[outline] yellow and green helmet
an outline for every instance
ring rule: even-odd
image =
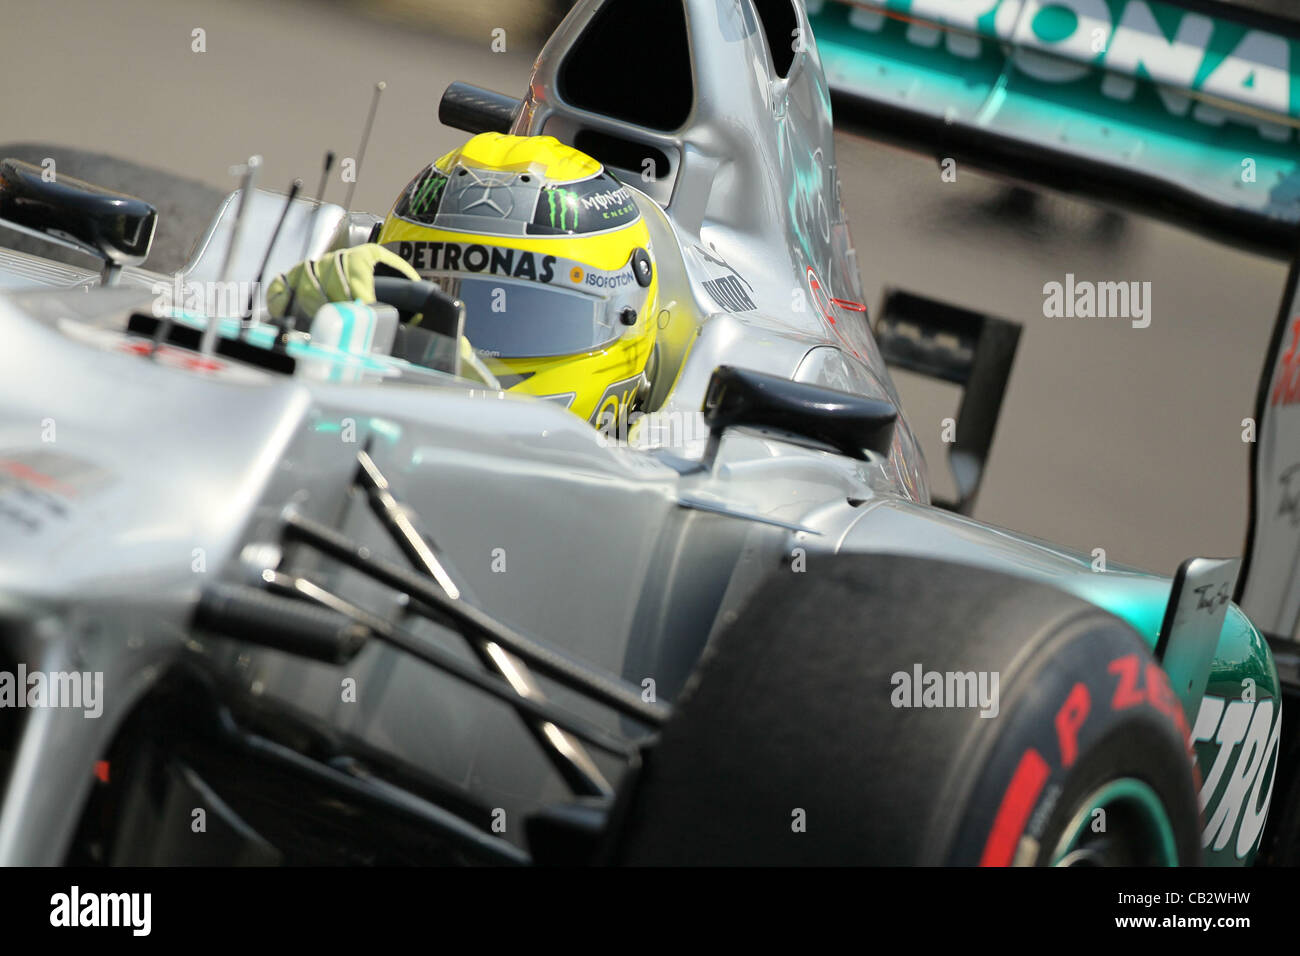
[[[506,388],[555,400],[600,427],[623,417],[649,390],[647,371],[657,332],[658,284],[648,230],[631,192],[596,160],[550,136],[518,136],[484,132],[430,164],[405,188],[382,226],[378,241],[466,304],[466,338]]]

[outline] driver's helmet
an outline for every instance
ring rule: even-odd
[[[647,369],[656,340],[658,283],[647,226],[630,191],[595,159],[550,137],[482,133],[428,166],[403,191],[383,224],[378,241],[466,304],[466,339],[506,388],[555,400],[601,428],[620,420],[649,392]]]

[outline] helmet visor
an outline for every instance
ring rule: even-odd
[[[586,352],[605,346],[617,338],[622,330],[605,300],[578,292],[527,281],[465,276],[461,274],[444,274],[432,276],[444,291],[464,302],[466,309],[465,336],[476,351],[498,358],[515,359],[560,356]]]

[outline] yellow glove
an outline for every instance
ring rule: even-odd
[[[282,318],[289,303],[291,288],[296,289],[293,298],[293,318],[309,321],[320,307],[330,302],[361,301],[369,304],[376,302],[374,280],[377,271],[399,274],[413,280],[420,280],[418,272],[399,256],[379,245],[371,243],[334,251],[319,259],[303,261],[272,280],[267,289],[266,298],[268,312],[275,318]],[[461,376],[484,384],[492,388],[499,388],[498,382],[475,353],[466,337],[462,335],[459,341],[459,367]],[[411,324],[417,324],[421,316],[414,316]]]
[[[370,243],[331,252],[320,259],[301,262],[273,279],[267,288],[266,299],[268,311],[273,318],[283,318],[293,289],[293,319],[310,320],[319,308],[327,303],[360,300],[366,303],[375,303],[374,279],[378,268],[382,273],[397,274],[417,281],[421,277],[406,261],[378,244]]]

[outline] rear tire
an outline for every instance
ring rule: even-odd
[[[627,863],[978,865],[1075,863],[1194,864],[1200,860],[1199,821],[1185,722],[1167,681],[1138,635],[1118,618],[1054,589],[985,570],[913,557],[854,555],[810,558],[805,573],[781,570],[763,584],[734,624],[710,643],[627,804],[616,859]],[[918,664],[923,671],[998,674],[997,716],[980,717],[980,707],[907,707],[898,674],[913,677]]]

